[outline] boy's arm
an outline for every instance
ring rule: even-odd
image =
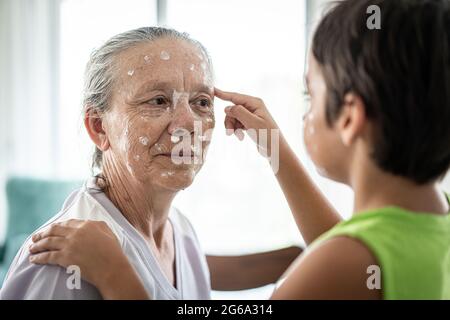
[[[290,147],[280,132],[279,151],[279,169],[276,175],[278,181],[284,193],[299,229],[306,243],[310,243],[324,232],[328,230],[342,219],[339,215],[326,199],[313,182],[305,171],[298,158]],[[280,130],[271,116],[266,107],[261,99],[236,93],[226,92],[215,89],[215,95],[221,99],[234,103],[234,106],[225,108],[226,117],[225,122],[225,129],[234,131],[238,129],[242,129],[247,130],[252,129],[256,130],[265,129],[270,133],[273,130]],[[242,138],[242,133],[237,132],[237,136]],[[267,154],[271,154],[271,150],[264,150]],[[271,141],[271,136],[266,140]],[[255,141],[259,146],[259,141]]]
[[[339,215],[317,187],[306,172],[299,160],[282,135],[280,135],[280,150],[279,154],[280,158],[279,170],[276,174],[276,178],[280,185],[287,200],[297,225],[306,244],[309,244],[322,234],[330,229],[342,219]]]
[[[211,277],[211,285],[213,290],[226,291],[242,290],[260,287],[269,284],[275,283],[286,270],[291,263],[301,254],[302,249],[294,246],[278,250],[254,254],[237,256],[216,256],[206,255]]]
[[[274,292],[271,299],[284,300],[326,300],[330,299],[337,300],[380,300],[383,296],[382,294],[383,288],[372,288],[371,284],[373,275],[368,272],[368,268],[377,264],[377,260],[368,248],[361,242],[350,237],[340,236],[326,241],[310,251],[307,255],[302,255],[292,268],[287,272],[286,278],[282,280],[281,284]],[[382,272],[377,276],[382,277]]]

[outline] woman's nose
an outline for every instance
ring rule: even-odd
[[[169,129],[170,134],[178,128],[183,128],[190,132],[194,132],[196,117],[194,112],[191,108],[188,101],[183,99],[183,101],[178,101],[178,103],[172,107],[174,108],[173,112],[173,117],[170,124]]]

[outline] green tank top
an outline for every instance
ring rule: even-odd
[[[378,262],[381,273],[381,288],[384,299],[450,299],[450,214],[441,216],[433,214],[411,212],[397,207],[387,207],[381,209],[359,213],[349,220],[339,223],[312,243],[311,248],[325,241],[338,236],[347,236],[361,241],[372,253]]]

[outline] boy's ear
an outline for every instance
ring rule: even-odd
[[[365,106],[363,101],[360,96],[353,93],[347,93],[344,98],[344,103],[339,117],[336,122],[342,141],[345,146],[350,146],[355,140],[359,135],[361,135],[366,123],[366,119]]]
[[[105,151],[109,148],[110,144],[109,145],[109,140],[104,129],[103,121],[103,117],[96,111],[88,107],[86,110],[84,117],[84,123],[87,131],[91,139],[95,144],[101,151]]]

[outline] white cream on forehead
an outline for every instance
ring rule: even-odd
[[[160,57],[163,60],[168,60],[170,59],[170,55],[167,51],[163,50],[162,52],[161,50]]]

